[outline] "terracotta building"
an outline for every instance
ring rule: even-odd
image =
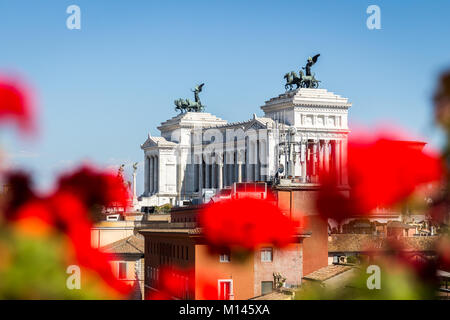
[[[283,249],[278,249],[268,245],[263,245],[250,256],[244,259],[234,252],[214,253],[209,252],[202,235],[200,228],[171,228],[169,229],[144,229],[140,231],[145,236],[145,282],[146,294],[153,290],[159,290],[161,285],[159,276],[163,267],[174,267],[178,269],[191,270],[194,279],[186,279],[186,290],[173,298],[190,299],[202,299],[201,292],[195,290],[201,286],[201,282],[213,279],[213,285],[217,284],[217,292],[220,297],[226,299],[247,299],[272,292],[276,284],[273,275],[279,273],[286,281],[286,285],[290,287],[296,287],[301,285],[302,271],[302,251],[301,242],[310,234],[297,234],[297,242]],[[207,279],[202,278],[207,270],[211,276]]]
[[[327,223],[319,218],[311,206],[310,202],[315,191],[310,188],[306,189],[300,186],[283,186],[273,190],[279,206],[285,214],[294,219],[299,218],[301,213],[305,225],[298,232],[292,244],[285,248],[281,249],[268,245],[262,245],[249,257],[243,260],[239,254],[234,252],[213,253],[209,252],[201,231],[197,224],[197,217],[200,207],[196,206],[173,208],[171,214],[171,223],[139,230],[145,239],[145,287],[146,295],[161,288],[161,269],[166,266],[192,271],[189,277],[185,276],[185,288],[174,298],[189,299],[201,299],[203,294],[199,290],[206,275],[216,288],[219,297],[225,299],[248,299],[267,294],[280,286],[291,288],[299,287],[302,281],[302,277],[328,265],[328,242]]]
[[[304,229],[309,231],[311,235],[303,241],[303,275],[307,275],[319,269],[328,265],[328,226],[327,221],[323,219],[319,216],[314,204],[315,195],[317,195],[318,185],[311,185],[288,183],[278,185],[275,190],[277,194],[279,207],[287,214],[294,219],[300,219],[304,225]]]
[[[374,253],[373,248],[375,248],[387,250],[390,245],[389,238],[383,236],[364,234],[332,234],[329,238],[329,251],[330,263],[346,263],[349,259],[349,257],[354,257],[358,260],[368,259],[375,254]],[[436,243],[439,237],[435,236],[429,236],[427,237],[402,237],[402,243],[404,247],[403,252],[404,256],[414,259],[430,258],[436,255]],[[378,251],[382,253],[386,251],[380,250]]]
[[[136,299],[142,299],[144,292],[144,238],[139,234],[137,235],[132,235],[126,238],[114,242],[100,248],[104,252],[114,254],[115,259],[111,261],[113,271],[118,279],[128,284],[133,286],[134,289],[131,298]]]

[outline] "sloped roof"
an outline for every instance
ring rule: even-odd
[[[328,246],[328,250],[330,253],[335,252],[363,252],[373,248],[379,249],[388,248],[389,242],[389,238],[366,234],[333,234],[329,237]],[[401,238],[406,251],[433,251],[435,244],[438,239],[438,236],[429,236],[425,237],[405,237]]]
[[[415,227],[408,224],[402,223],[404,222],[396,221],[389,221],[387,224],[387,228],[396,228],[411,229],[415,228]]]
[[[203,235],[203,229],[200,227],[190,227],[178,228],[170,227],[170,225],[173,225],[177,223],[171,223],[168,227],[154,228],[148,228],[139,230],[140,234],[157,233],[163,233],[186,234],[195,236],[202,235]],[[310,237],[312,233],[311,231],[306,230],[299,228],[297,228],[295,236],[300,237]]]
[[[249,299],[251,300],[292,300],[294,295],[286,290],[284,292],[282,291],[274,291],[270,293],[260,296]]]
[[[353,268],[352,267],[344,265],[328,265],[309,274],[303,277],[303,278],[307,280],[320,281],[324,281],[329,279],[340,274],[349,270]]]
[[[101,250],[108,253],[121,254],[144,254],[144,239],[140,236],[133,235],[126,238],[117,241],[102,247],[101,246]]]
[[[149,135],[146,141],[141,146],[142,149],[156,146],[160,146],[173,147],[177,145],[176,143],[167,140],[163,137],[154,137]]]
[[[269,123],[273,124],[275,122],[272,118],[264,117],[257,117],[254,119],[264,125],[267,125]]]

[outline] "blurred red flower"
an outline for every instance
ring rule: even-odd
[[[35,195],[33,190],[30,176],[26,173],[21,171],[17,171],[13,172],[9,172],[5,177],[5,184],[7,188],[5,202],[3,203],[4,207],[3,211],[6,219],[10,220],[13,219],[17,209],[24,204],[33,200],[36,199],[36,195]]]
[[[165,266],[160,269],[159,274],[159,278],[155,287],[156,290],[149,293],[146,298],[148,300],[170,300],[184,298],[191,296],[193,293],[193,285],[192,287],[194,273],[190,270],[180,270],[176,268],[170,267]]]
[[[39,236],[44,236],[48,235],[55,230],[55,220],[49,207],[45,201],[40,200],[36,199],[28,202],[18,209],[17,213],[14,216],[15,225],[20,231],[30,235]]]
[[[76,194],[72,194],[66,191],[59,191],[49,199],[49,204],[53,210],[55,216],[57,220],[57,225],[63,228],[72,243],[77,261],[81,266],[88,268],[98,273],[101,278],[111,287],[121,294],[129,294],[132,288],[128,285],[117,279],[112,270],[110,261],[115,259],[113,255],[102,252],[98,249],[92,247],[91,240],[91,236],[92,224],[89,218],[88,209],[82,201]]]
[[[442,162],[438,154],[422,151],[424,143],[408,141],[400,141],[383,137],[373,139],[350,139],[348,146],[348,158],[347,163],[343,165],[348,173],[348,178],[350,190],[348,195],[341,184],[335,171],[321,172],[320,177],[321,187],[316,201],[318,209],[322,216],[340,221],[347,217],[357,215],[367,215],[377,207],[389,207],[405,199],[421,184],[432,182],[437,182],[442,178],[444,171]]]
[[[107,207],[115,206],[125,209],[128,207],[129,194],[128,190],[124,183],[123,179],[120,175],[116,175],[110,172],[103,172],[87,166],[83,166],[72,173],[63,176],[58,180],[58,189],[72,192],[76,194],[90,207],[96,205]]]
[[[197,272],[197,279],[195,275],[194,269],[187,269],[185,270],[167,266],[165,266],[160,269],[159,276],[159,281],[154,286],[156,290],[150,292],[146,297],[147,300],[170,300],[183,298],[186,299],[213,300],[217,300],[218,296],[217,279],[212,280],[212,277],[198,276],[203,272]]]
[[[90,195],[78,191],[83,189],[83,183],[87,183],[84,189],[89,190],[89,180],[75,183],[78,188],[64,188],[47,197],[36,197],[31,189],[29,179],[26,174],[15,174],[10,176],[9,181],[14,182],[10,193],[6,215],[16,229],[29,235],[44,236],[53,231],[63,231],[70,239],[71,249],[67,251],[75,254],[76,263],[97,273],[113,290],[124,295],[131,293],[132,287],[117,279],[112,269],[110,261],[115,259],[113,255],[101,252],[98,248],[92,248],[91,241],[92,220],[90,220],[88,206],[94,204],[86,200]],[[105,175],[98,178],[108,180],[102,186],[107,188],[115,184],[110,182],[115,178]],[[109,195],[104,198],[108,199],[110,194],[115,195],[114,191],[108,191],[107,189],[102,192]],[[25,193],[19,198],[21,186]]]
[[[34,123],[34,116],[29,91],[24,84],[14,79],[2,77],[0,77],[0,122],[15,122],[23,133],[29,133],[33,131]]]
[[[272,244],[279,247],[285,246],[292,242],[294,235],[299,224],[287,218],[273,202],[266,200],[250,198],[226,200],[214,203],[207,206],[200,212],[199,219],[200,225],[203,229],[204,236],[210,247],[218,251],[235,247],[247,250],[254,250],[258,245],[265,244]]]

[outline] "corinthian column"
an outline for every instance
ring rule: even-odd
[[[306,183],[307,181],[307,176],[306,178],[307,172],[307,160],[306,162],[307,154],[307,141],[302,141],[301,144],[300,156],[301,166],[302,171],[301,178],[302,183]]]
[[[335,140],[334,145],[334,151],[335,167],[338,184],[342,183],[341,182],[341,166],[340,159],[341,161],[340,150],[340,140]]]
[[[217,171],[217,164],[216,166],[217,161],[215,156],[214,159],[214,160],[211,165],[211,188],[216,188],[217,174],[216,169]]]
[[[347,146],[348,142],[346,137],[345,139],[342,140],[341,147],[341,165],[342,183],[344,186],[348,185],[348,180],[347,161]]]
[[[245,163],[246,171],[246,182],[251,182],[252,180],[252,170],[251,159],[250,154],[251,156],[251,149],[250,151],[251,145],[248,139],[247,138],[246,145],[246,165]]]
[[[238,173],[238,177],[237,182],[241,183],[242,181],[242,168],[244,156],[244,150],[238,150],[237,153],[237,159]]]
[[[133,168],[133,184],[132,189],[133,187],[132,191],[133,193],[132,197],[133,195],[133,204],[134,206],[137,202],[136,185],[136,167],[137,169],[136,165],[138,164],[135,164]]]
[[[210,166],[205,160],[205,188],[210,188]]]
[[[322,140],[319,140],[319,169],[321,171],[323,171],[324,167],[324,151],[325,149],[323,143],[320,142]]]
[[[149,183],[149,193],[150,195],[153,194],[154,182],[153,183],[154,169],[154,165],[153,156],[150,156],[149,158],[150,166],[149,164],[150,169],[148,173]]]
[[[204,186],[203,185],[203,158],[201,154],[199,157],[199,179],[198,177],[199,183],[199,192],[200,196],[202,195],[201,192]]]
[[[159,191],[159,156],[156,156],[155,159],[155,185],[154,190],[155,188],[155,193],[158,193]]]
[[[223,154],[218,154],[217,160],[218,170],[218,188],[221,189],[223,188]]]
[[[312,182],[317,182],[316,179],[318,172],[317,173],[317,168],[318,160],[317,162],[319,149],[318,146],[318,140],[314,140],[313,145],[312,165],[312,174],[310,174],[314,177]]]
[[[144,174],[145,176],[144,180],[145,186],[145,194],[148,195],[149,193],[149,173],[150,170],[149,165],[149,159],[147,155],[145,155],[144,162]]]
[[[329,140],[325,140],[324,143],[324,163],[325,171],[328,172],[329,172],[330,166],[330,159]]]

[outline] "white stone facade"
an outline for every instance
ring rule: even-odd
[[[161,132],[161,137],[149,137],[141,147],[144,152],[145,174],[145,190],[139,199],[139,205],[144,206],[161,205],[167,203],[177,204],[182,200],[201,199],[204,189],[218,190],[230,186],[235,182],[272,181],[276,175],[306,184],[317,182],[317,175],[320,167],[338,171],[343,184],[347,184],[344,164],[346,155],[348,128],[348,110],[351,105],[348,100],[324,89],[312,89],[300,88],[280,95],[267,101],[261,108],[264,112],[264,117],[253,116],[250,120],[229,124],[225,121],[208,113],[189,112],[181,114],[162,123],[158,128]]]

